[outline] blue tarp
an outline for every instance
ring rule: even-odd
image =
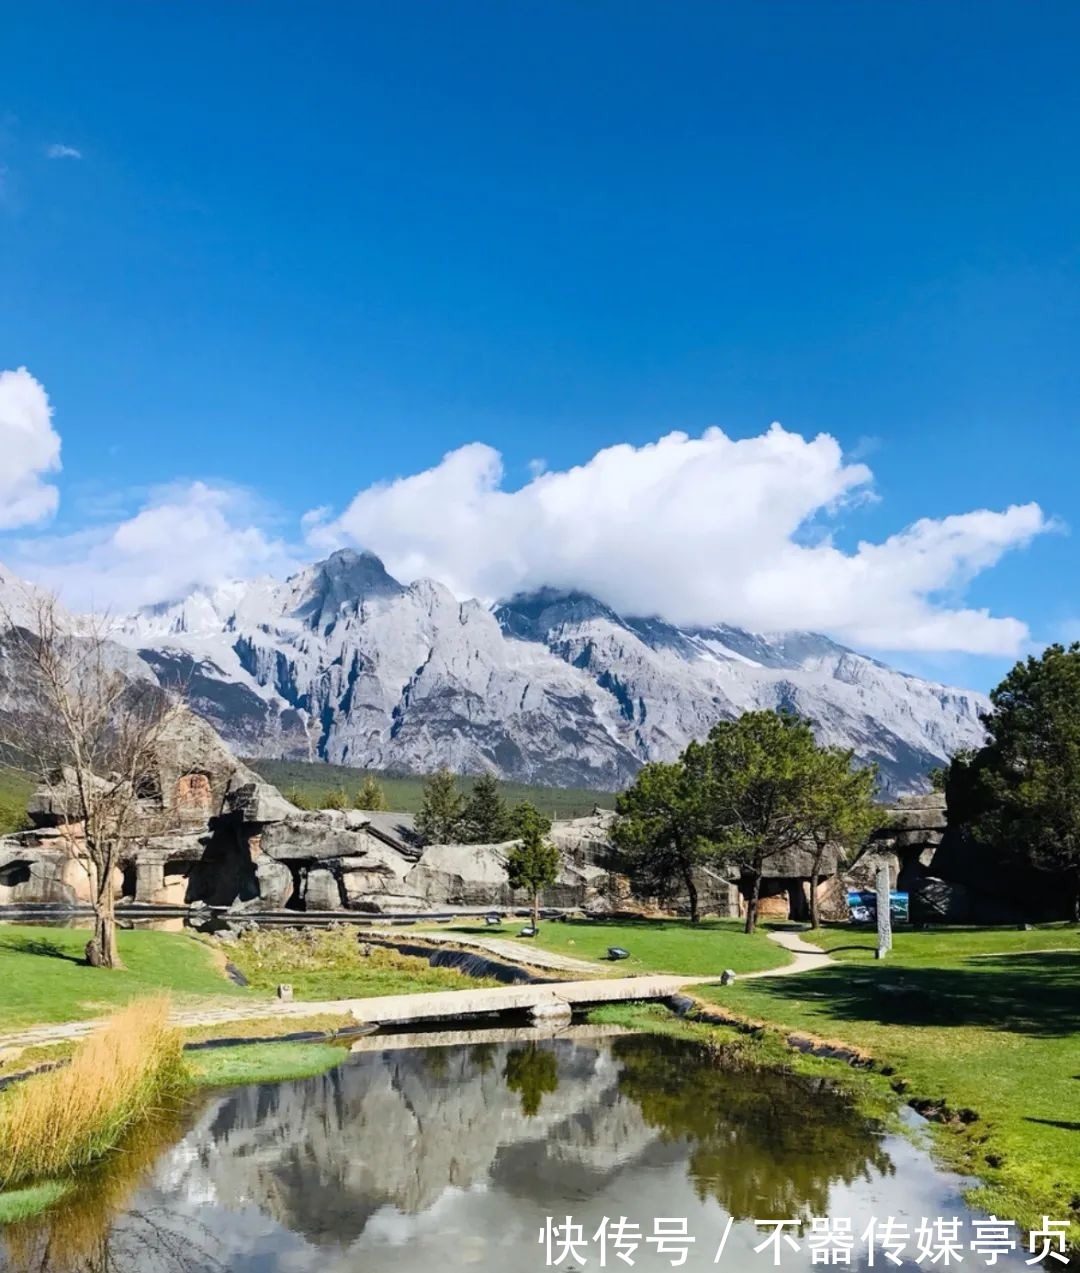
[[[864,923],[877,924],[877,892],[852,890],[847,893],[847,900],[851,913],[851,922],[856,923]],[[890,911],[893,922],[907,922],[909,918],[909,896],[907,892],[892,891],[890,895]]]

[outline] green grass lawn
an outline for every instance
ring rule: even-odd
[[[889,959],[907,964],[934,963],[989,954],[1062,950],[1080,954],[1080,928],[1066,924],[1047,924],[1025,931],[1001,928],[936,927],[916,931],[900,927],[894,934],[894,950]],[[876,946],[876,930],[836,925],[802,934],[803,938],[827,951],[833,958],[845,962],[865,962],[873,960]]]
[[[125,970],[96,969],[83,964],[83,953],[89,934],[87,929],[0,924],[0,1030],[40,1023],[82,1019],[102,1015],[136,997],[165,989],[180,996],[251,996],[225,978],[213,951],[185,935],[144,930],[121,930],[117,939]]]
[[[897,933],[892,954],[882,962],[874,961],[875,933],[836,927],[808,935],[837,959],[837,966],[792,977],[705,988],[698,995],[747,1018],[856,1045],[893,1070],[907,1099],[927,1100],[956,1116],[936,1125],[937,1142],[946,1163],[985,1182],[971,1195],[974,1204],[1029,1226],[1044,1215],[1073,1221],[1076,1240],[1080,1242],[1080,933],[1074,928],[1054,926],[1028,931],[952,929]]]
[[[227,948],[227,956],[242,970],[251,984],[246,990],[236,986],[220,971],[225,955],[185,935],[144,930],[121,930],[117,938],[125,970],[114,971],[90,968],[83,963],[87,929],[0,924],[0,1030],[100,1016],[138,996],[166,990],[179,998],[215,996],[269,998],[282,981],[293,985],[295,999],[316,1001],[497,985],[493,980],[473,978],[450,969],[431,968],[426,961],[376,947],[364,958],[355,929],[257,930]]]
[[[742,973],[785,965],[791,958],[763,933],[745,936],[738,920],[704,920],[697,924],[675,919],[543,921],[537,938],[521,940],[521,946],[536,945],[545,950],[584,960],[603,960],[602,969],[627,975],[645,972],[666,972],[690,975],[720,975],[726,967]],[[469,923],[438,926],[441,932],[457,932],[474,936],[516,937],[522,922],[497,926]],[[630,951],[630,958],[614,963],[605,959],[609,946],[620,946]]]
[[[392,774],[315,762],[251,759],[244,762],[286,794],[295,789],[309,797],[318,805],[331,793],[343,789],[350,801],[368,774],[378,779],[392,810],[413,814],[420,809],[425,780],[424,776]],[[564,818],[586,816],[596,807],[614,808],[615,792],[536,786],[502,780],[499,787],[504,798],[510,805],[528,799],[549,816]],[[468,796],[474,779],[463,776],[458,779],[460,788]]]

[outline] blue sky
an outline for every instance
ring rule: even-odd
[[[446,506],[463,499],[483,519],[492,482],[488,451],[456,486],[438,466],[444,454],[479,442],[501,454],[503,492],[529,484],[531,461],[556,476],[619,443],[640,449],[673,430],[753,441],[777,419],[792,436],[832,435],[847,458],[873,470],[834,499],[802,490],[790,506],[815,507],[790,538],[852,556],[918,522],[1037,503],[1041,518],[970,530],[979,539],[896,595],[870,579],[863,613],[838,600],[837,635],[893,654],[903,666],[986,688],[1023,648],[1077,630],[1077,421],[1080,396],[1079,8],[1073,3],[652,3],[272,4],[5,4],[5,69],[0,98],[0,368],[25,367],[50,399],[63,468],[44,477],[60,498],[42,517],[8,516],[0,559],[68,589],[94,572],[110,605],[152,599],[130,580],[215,584],[222,570],[280,569],[325,545],[364,539],[400,569],[413,561],[481,593],[486,580],[535,583],[546,559],[490,540],[567,535],[543,499],[526,501],[488,538],[458,525]],[[783,575],[764,602],[760,575],[727,578],[711,558],[783,559],[766,518],[809,459],[794,443],[775,467],[737,453],[764,486],[744,544],[724,526],[695,537],[669,503],[724,498],[723,456],[685,457],[715,485],[691,491],[687,472],[664,492],[641,480],[649,451],[602,480],[625,485],[653,525],[679,529],[663,547],[712,572],[702,597],[656,590],[657,604],[698,616],[830,625]],[[140,555],[115,563],[162,504],[210,537],[192,535],[190,579]],[[1027,627],[969,639],[972,623],[920,625],[922,611],[988,611]],[[422,497],[354,503],[371,485],[435,469]],[[635,560],[617,555],[619,508],[600,507],[616,545],[597,539],[615,577],[635,578]],[[576,582],[578,539],[551,555],[557,582]],[[649,605],[649,579],[614,593],[625,605]],[[510,561],[469,567],[481,545]],[[597,559],[580,563],[581,580],[596,581]],[[164,519],[149,539],[170,549]],[[8,454],[9,488],[25,476]]]

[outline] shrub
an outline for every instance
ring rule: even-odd
[[[286,791],[286,799],[297,808],[303,810],[312,810],[315,806],[311,796],[304,790],[295,786]]]

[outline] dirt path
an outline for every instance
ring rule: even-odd
[[[604,977],[602,966],[546,952],[506,939],[477,938],[474,944],[510,959],[537,965],[537,957],[545,953],[558,964],[539,965],[592,973],[588,979],[560,982],[547,985],[466,989],[355,999],[283,1002],[269,999],[245,1002],[225,1000],[178,1008],[170,1018],[179,1027],[197,1027],[264,1018],[294,1019],[324,1014],[352,1015],[357,1021],[374,1023],[448,1019],[463,1015],[532,1007],[556,1000],[579,1005],[667,998],[688,986],[715,983],[722,970],[704,977],[673,974],[644,974],[628,977]],[[35,1026],[0,1036],[0,1056],[27,1048],[83,1038],[101,1024],[101,1018]],[[793,962],[777,968],[739,975],[741,979],[794,975],[824,967],[833,961],[817,947],[806,943],[796,931],[769,932],[768,938],[794,955]],[[438,935],[447,942],[451,934]]]

